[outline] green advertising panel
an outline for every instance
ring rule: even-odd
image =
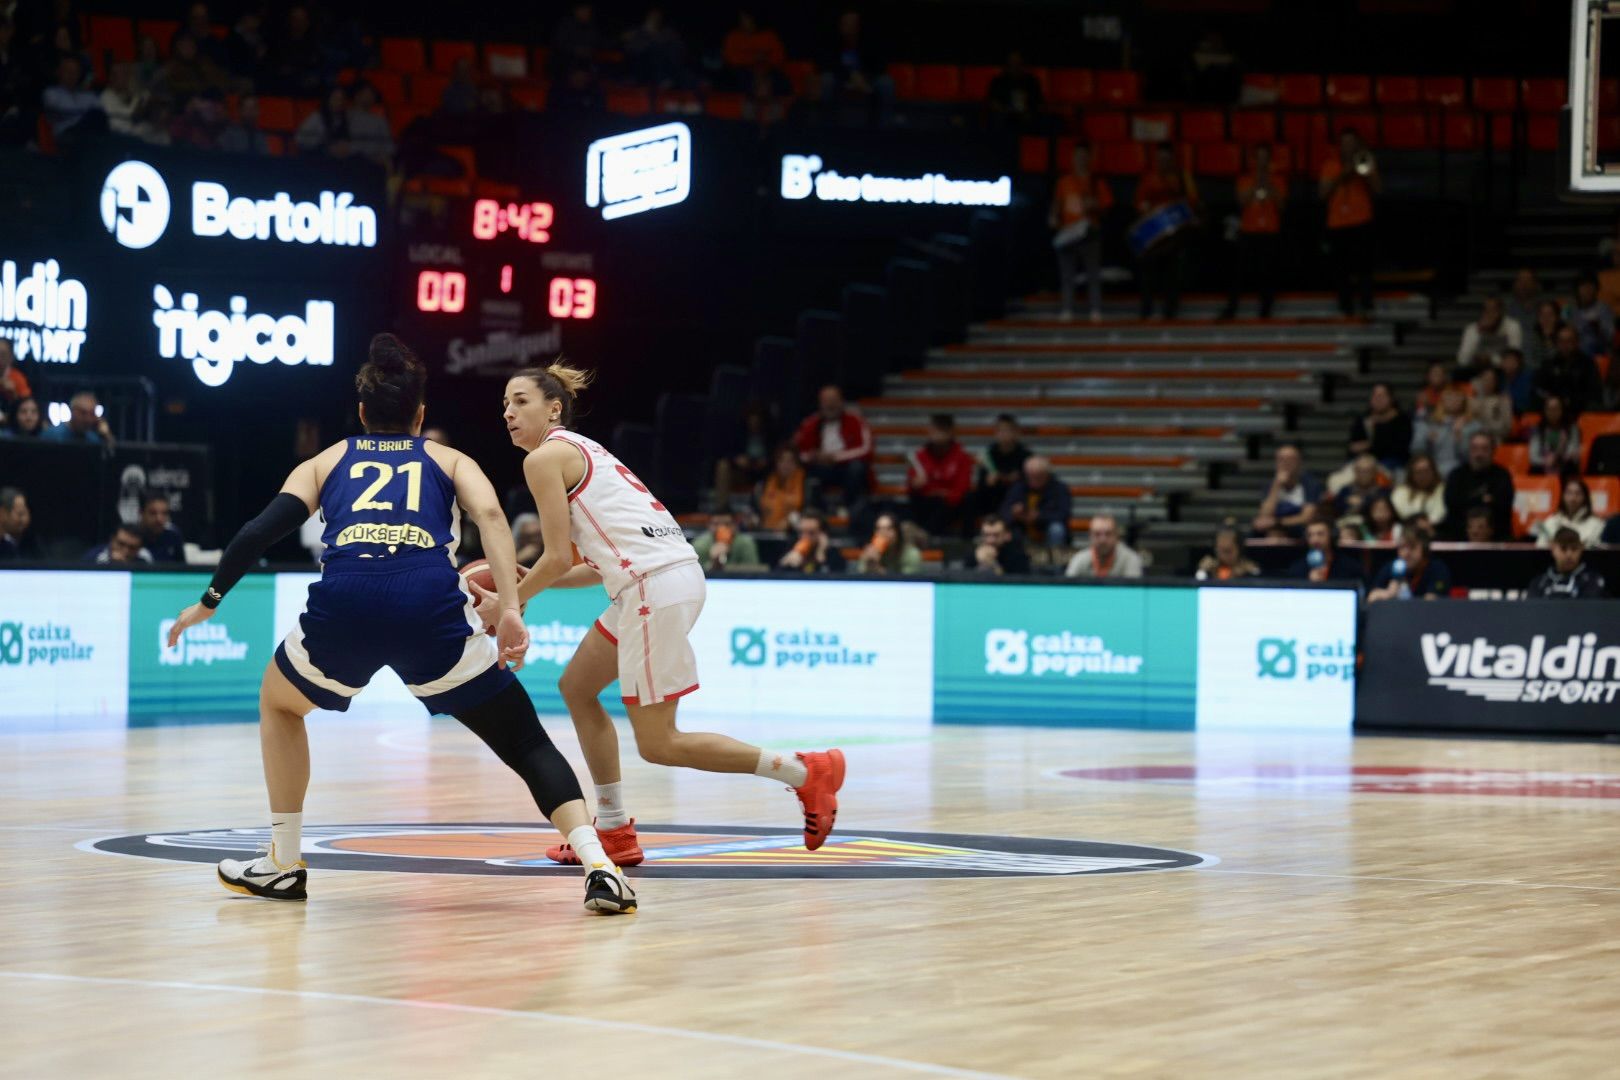
[[[253,710],[263,672],[274,651],[275,579],[272,575],[250,575],[242,579],[212,619],[188,630],[174,649],[167,648],[166,639],[175,615],[198,599],[211,578],[203,573],[141,573],[132,575],[129,638],[129,712],[136,716]]]
[[[557,685],[564,668],[588,634],[600,634],[592,626],[608,605],[608,598],[601,588],[547,590],[526,606],[524,620],[530,634],[530,646],[523,669],[518,673],[519,681],[529,693],[541,715],[566,713],[566,709]],[[618,684],[616,680],[602,694],[601,699],[610,712],[622,715],[624,711]]]
[[[1129,587],[973,584],[940,584],[935,591],[935,722],[997,723],[1192,728],[1197,708],[1197,590]]]

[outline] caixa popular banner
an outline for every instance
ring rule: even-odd
[[[1620,605],[1602,601],[1476,601],[1468,603],[1393,603],[1370,605],[1364,635],[1365,662],[1357,698],[1357,724],[1364,726],[1533,732],[1620,733]]]

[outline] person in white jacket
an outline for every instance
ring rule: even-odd
[[[1505,315],[1501,297],[1493,295],[1487,297],[1483,303],[1480,318],[1466,327],[1463,332],[1457,355],[1457,365],[1466,368],[1477,368],[1499,363],[1501,353],[1508,348],[1522,349],[1522,328],[1517,321]]]

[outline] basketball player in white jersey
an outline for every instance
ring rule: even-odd
[[[506,384],[504,417],[513,443],[527,452],[523,468],[541,520],[545,552],[519,584],[518,595],[524,603],[546,589],[603,584],[612,602],[580,646],[559,681],[598,794],[597,830],[610,857],[619,865],[637,865],[645,857],[623,804],[617,735],[598,695],[617,678],[640,753],[649,762],[713,772],[753,773],[792,787],[803,806],[805,848],[819,849],[833,828],[846,765],[841,750],[781,755],[717,734],[679,731],[675,723],[678,698],[699,689],[695,658],[687,636],[703,608],[707,587],[698,557],[670,512],[627,467],[596,442],[568,430],[577,394],[589,384],[589,374],[560,364],[520,372]],[[579,855],[567,843],[546,852],[555,862],[578,863]],[[573,565],[573,546],[584,562]]]

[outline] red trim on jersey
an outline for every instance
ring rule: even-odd
[[[616,646],[618,645],[618,639],[606,629],[599,618],[594,624],[594,628],[600,632],[609,642]]]
[[[574,489],[567,493],[566,497],[569,502],[573,502],[587,487],[594,473],[594,466],[590,453],[587,448],[569,438],[565,434],[554,431],[546,437],[546,441],[562,441],[570,445],[574,445],[585,459],[586,469],[585,475]]]
[[[579,504],[579,508],[601,539],[608,545],[614,556],[623,559],[620,552],[584,504]]]
[[[679,691],[664,695],[660,701],[670,701],[687,695],[699,689],[701,684],[694,684],[689,687]],[[630,705],[641,705],[639,697],[621,697],[622,703]]]

